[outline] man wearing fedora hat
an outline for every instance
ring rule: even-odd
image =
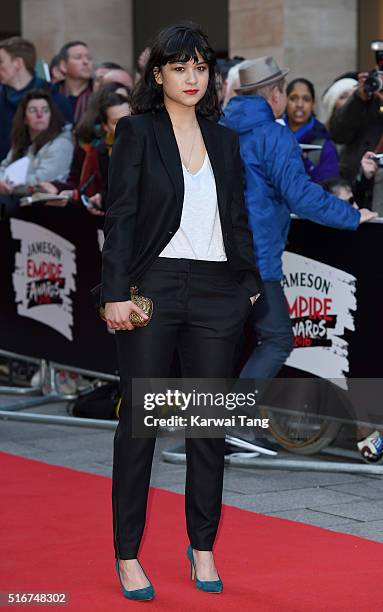
[[[258,92],[261,88],[279,83],[280,85],[280,91],[283,92],[283,85],[287,84],[285,78],[289,71],[288,69],[281,69],[273,58],[268,56],[242,62],[240,70],[240,87],[235,91],[239,94],[247,93],[254,93],[256,89]]]
[[[253,234],[253,244],[258,267],[264,284],[262,296],[254,311],[254,325],[259,342],[240,374],[242,378],[270,379],[276,375],[293,348],[293,337],[287,305],[281,284],[282,276],[282,256],[288,235],[291,213],[318,223],[341,229],[355,230],[361,222],[368,221],[377,215],[366,209],[358,210],[324,190],[321,186],[312,182],[306,173],[298,143],[289,128],[275,121],[284,114],[286,103],[286,76],[289,70],[282,70],[271,56],[243,62],[239,70],[240,86],[236,91],[238,95],[229,101],[221,123],[239,133],[241,155],[244,167],[245,197],[249,221]]]

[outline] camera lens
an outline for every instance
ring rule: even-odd
[[[375,73],[370,73],[366,80],[364,84],[364,90],[366,94],[372,94],[381,91],[383,88],[383,84],[382,73],[374,72]]]

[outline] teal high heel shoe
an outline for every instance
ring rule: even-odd
[[[118,576],[123,593],[124,597],[131,600],[142,601],[148,601],[154,599],[155,593],[153,587],[151,583],[148,587],[146,587],[139,589],[131,590],[127,590],[124,586],[122,582],[120,573],[119,562],[116,558],[116,568]],[[144,571],[145,576],[147,577],[145,573]]]
[[[199,580],[196,571],[195,562],[191,545],[189,545],[187,549],[187,556],[191,564],[191,580],[196,580],[196,587],[200,590],[209,593],[221,593],[223,590],[223,584],[220,578],[218,580],[208,581],[203,581]]]

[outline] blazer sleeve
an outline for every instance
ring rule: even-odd
[[[143,141],[138,136],[135,130],[134,121],[130,118],[124,118],[118,121],[109,169],[108,188],[104,229],[105,239],[102,254],[102,279],[101,302],[114,302],[130,300],[130,291],[131,281],[129,275],[133,250],[136,215],[139,196],[139,189],[143,152]]]
[[[261,293],[261,287],[262,283],[261,278],[256,266],[255,257],[253,249],[253,239],[251,231],[249,228],[247,211],[244,200],[244,188],[243,171],[238,136],[234,133],[234,149],[233,153],[234,159],[234,180],[231,209],[231,218],[236,249],[239,260],[239,271],[240,284],[248,290],[250,297]]]

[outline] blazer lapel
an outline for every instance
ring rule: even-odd
[[[223,223],[227,200],[226,174],[225,159],[225,153],[223,143],[220,134],[221,131],[217,125],[212,121],[198,116],[198,120],[215,178],[218,204],[221,221]]]
[[[175,191],[178,205],[182,211],[184,195],[184,183],[181,158],[169,116],[166,110],[164,110],[153,114],[153,124],[156,139],[162,160],[172,181]],[[225,154],[219,128],[211,121],[197,115],[198,121],[215,178],[218,204],[221,220],[223,222],[227,199]]]
[[[153,114],[153,122],[155,135],[162,160],[173,183],[176,195],[178,207],[182,210],[184,195],[184,182],[182,168],[182,164],[177,144],[170,119],[166,110],[164,110]]]

